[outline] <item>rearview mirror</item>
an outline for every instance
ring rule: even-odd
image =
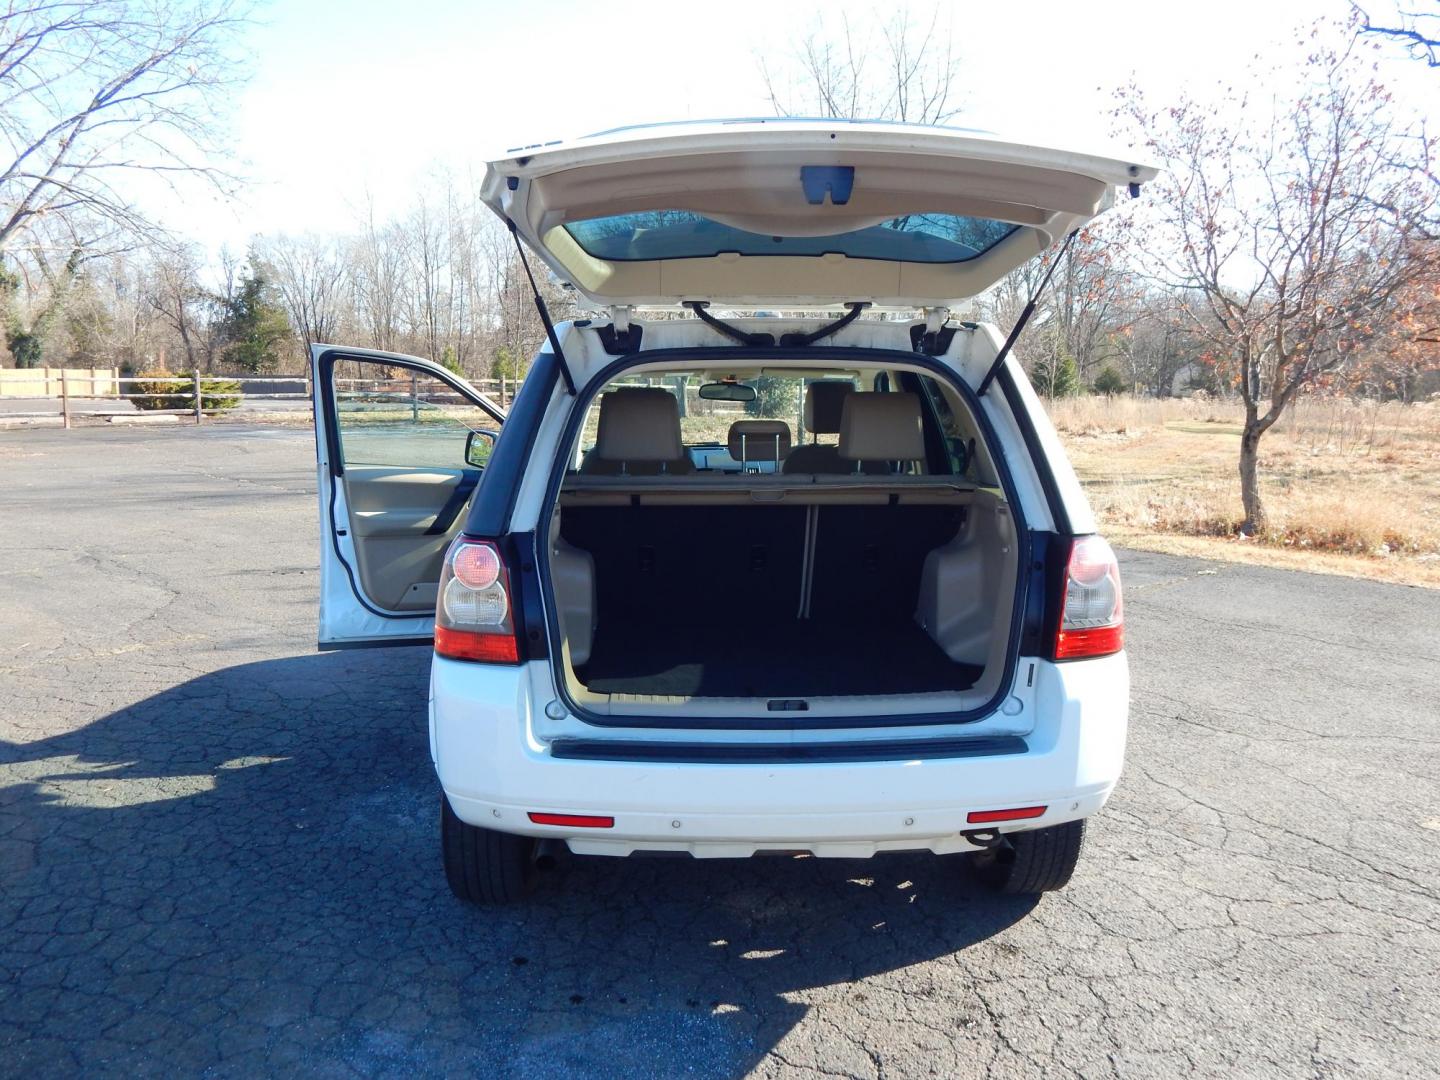
[[[748,403],[756,401],[757,392],[753,386],[731,382],[715,382],[702,384],[697,391],[700,399]]]
[[[498,431],[487,430],[473,430],[468,433],[465,449],[465,463],[470,467],[482,469],[486,467],[498,439]]]

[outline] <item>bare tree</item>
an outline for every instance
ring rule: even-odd
[[[1414,132],[1399,121],[1388,95],[1346,55],[1314,48],[1303,77],[1311,87],[1292,101],[1276,102],[1273,116],[1256,126],[1257,103],[1234,99],[1220,109],[1188,99],[1161,111],[1147,111],[1139,90],[1132,87],[1125,113],[1166,166],[1156,201],[1158,223],[1143,246],[1157,275],[1183,290],[1190,321],[1241,394],[1245,412],[1239,459],[1244,535],[1254,535],[1267,525],[1259,484],[1259,441],[1302,390],[1343,370],[1383,326],[1384,313],[1435,257],[1434,243],[1418,239],[1419,224],[1432,207],[1434,190],[1397,161],[1413,143]],[[1244,128],[1223,117],[1241,117]]]
[[[149,290],[146,270],[137,259],[125,254],[113,254],[92,263],[90,277],[96,296],[96,304],[104,311],[103,322],[106,336],[103,360],[105,364],[140,369],[146,366],[157,350],[163,324],[147,298]]]
[[[336,341],[348,313],[349,285],[347,262],[341,246],[335,239],[309,234],[305,236],[268,238],[258,243],[252,261],[263,265],[282,298],[293,328],[300,335],[307,354],[311,344]]]
[[[1012,325],[1043,279],[1052,259],[1061,259],[1047,289],[1037,298],[1036,311],[1016,345],[1016,355],[1024,359],[1031,377],[1043,394],[1052,394],[1063,365],[1062,358],[1070,357],[1082,382],[1092,381],[1099,367],[1112,360],[1123,359],[1127,348],[1119,340],[1135,323],[1143,311],[1141,283],[1123,258],[1123,245],[1117,241],[1117,231],[1125,229],[1124,223],[1100,223],[1084,228],[1067,251],[1053,251],[1014,270],[976,302],[981,315],[1003,327]]]
[[[1122,260],[1123,244],[1115,235],[1126,228],[1129,219],[1101,221],[1083,229],[1071,246],[1060,256],[1061,262],[1051,282],[1058,346],[1075,360],[1081,380],[1092,382],[1099,367],[1117,356],[1114,338],[1127,332],[1139,316],[1140,283]]]
[[[151,225],[135,207],[127,178],[142,175],[170,180],[184,174],[222,178],[215,170],[217,121],[236,73],[224,50],[241,19],[232,0],[201,0],[194,4],[145,4],[116,0],[35,0],[24,4],[10,3],[0,16],[0,252],[12,251],[22,240],[94,247],[83,239],[103,230],[146,231]]]
[[[408,257],[408,233],[396,223],[377,224],[373,203],[368,206],[361,232],[352,245],[351,270],[355,293],[357,323],[363,329],[369,346],[383,350],[395,350],[401,330],[402,291],[404,286],[404,270]]]
[[[1398,9],[1381,23],[1376,23],[1363,5],[1351,3],[1359,33],[1398,41],[1407,48],[1411,56],[1425,63],[1431,68],[1440,68],[1440,3],[1434,3],[1430,11],[1407,11]]]
[[[1180,296],[1172,290],[1153,289],[1134,300],[1131,319],[1115,336],[1116,357],[1133,385],[1156,397],[1166,397],[1179,390],[1190,388],[1214,389],[1213,368],[1201,363],[1204,345]],[[1188,376],[1177,386],[1177,380],[1184,372]]]
[[[488,328],[485,350],[488,355],[492,375],[516,381],[522,376],[530,358],[546,336],[538,317],[529,284],[520,264],[512,236],[498,220],[491,219],[477,232],[481,263],[486,271],[485,293],[490,305],[486,320]],[[572,295],[541,270],[537,278],[552,318],[557,321],[569,318],[574,306]]]
[[[897,9],[887,21],[852,25],[848,15],[842,15],[838,34],[821,25],[808,34],[793,53],[761,56],[760,65],[767,96],[777,115],[857,119],[885,119],[924,124],[942,124],[961,112],[956,92],[960,63],[949,24],[941,20],[941,8],[937,5],[926,20],[916,20],[907,8]]]
[[[1432,0],[1432,9],[1428,11],[1408,11],[1397,7],[1392,16],[1382,24],[1374,22],[1366,9],[1352,2],[1353,23],[1357,36],[1399,42],[1405,47],[1411,57],[1423,61],[1430,69],[1440,69],[1440,0]],[[1440,164],[1435,161],[1435,142],[1428,138],[1422,124],[1408,161],[1402,162],[1435,188],[1440,196]],[[1432,239],[1440,239],[1440,198],[1437,198],[1434,212],[1423,224],[1423,233]]]
[[[201,359],[208,360],[210,354],[205,307],[213,303],[213,298],[200,285],[199,257],[192,247],[179,247],[159,253],[153,264],[146,290],[146,299],[152,309],[178,336],[185,355],[185,370],[193,370],[201,366]]]
[[[442,355],[444,291],[445,232],[443,217],[437,212],[429,199],[422,195],[406,223],[408,238],[406,266],[407,287],[404,310],[409,331],[413,338],[420,342],[423,355],[438,361]]]

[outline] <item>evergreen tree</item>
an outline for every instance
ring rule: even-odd
[[[44,304],[26,327],[14,302],[21,284],[18,276],[0,267],[0,301],[8,315],[6,342],[17,368],[33,368],[43,366],[47,341],[57,323],[65,317],[71,289],[78,276],[83,250],[74,248],[59,271],[45,270],[48,292]]]
[[[1083,389],[1075,359],[1068,351],[1060,350],[1057,355],[1049,356],[1035,363],[1033,371],[1033,382],[1038,392],[1047,397],[1058,398],[1076,396]]]
[[[508,380],[512,390],[525,373],[525,366],[507,345],[500,345],[493,354],[491,373],[493,378]]]
[[[35,368],[40,366],[43,359],[43,342],[41,334],[24,330],[17,322],[12,324],[6,335],[6,344],[14,359],[16,368]]]
[[[1093,389],[1097,393],[1109,396],[1125,392],[1129,387],[1126,378],[1111,364],[1107,364],[1098,374],[1093,384]]]
[[[763,375],[749,381],[757,393],[756,399],[746,405],[745,410],[748,415],[767,418],[786,417],[798,414],[800,401],[800,384],[798,380]]]
[[[259,374],[278,370],[283,347],[292,334],[288,318],[273,289],[261,270],[253,269],[244,273],[234,294],[225,301],[221,327],[222,339],[227,342],[224,355],[229,362],[247,372]]]

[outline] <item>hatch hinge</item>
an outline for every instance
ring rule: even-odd
[[[1065,256],[1078,232],[1078,228],[1069,233],[1056,256],[1047,268],[1039,284],[1028,300],[1021,313],[989,369],[977,388],[977,396],[983,396],[1001,369],[1013,346],[1034,312],[1040,296],[1048,285],[1053,273]]]
[[[521,263],[531,288],[535,305],[568,392],[572,397],[577,395],[576,386],[546,304],[530,267],[514,221],[506,216],[506,223],[515,243]]]
[[[910,331],[912,351],[931,356],[940,356],[947,353],[958,328],[946,325],[950,315],[949,307],[935,306],[922,309],[923,323],[912,324]]]
[[[613,305],[609,310],[611,321],[610,325],[597,327],[596,332],[607,354],[612,355],[624,355],[640,351],[644,327],[630,321],[634,308],[629,305]]]

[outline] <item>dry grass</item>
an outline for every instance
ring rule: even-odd
[[[1122,542],[1161,550],[1270,563],[1440,587],[1440,405],[1408,406],[1325,400],[1303,400],[1262,441],[1262,490],[1272,522],[1266,534],[1251,541],[1237,537],[1241,514],[1236,473],[1241,415],[1237,404],[1213,401],[1091,397],[1054,403],[1050,411],[1105,529]]]

